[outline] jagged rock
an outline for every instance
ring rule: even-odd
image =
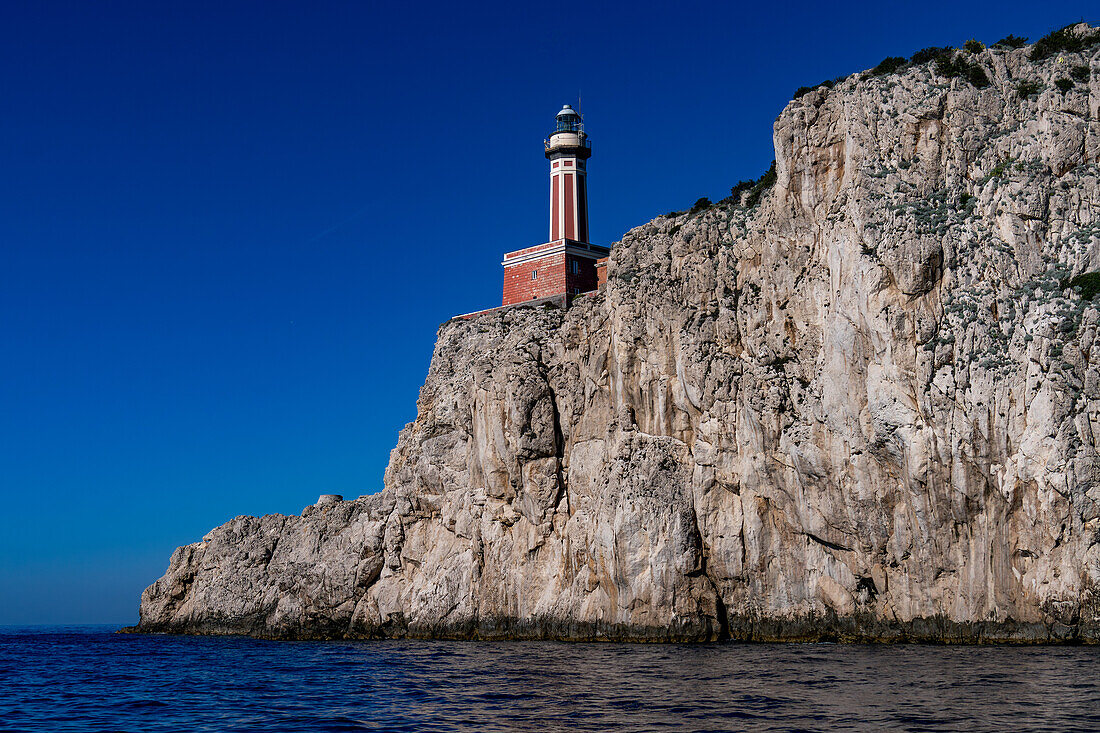
[[[1068,285],[1070,276],[1100,270],[1100,66],[1094,51],[1032,62],[1026,49],[991,49],[969,56],[990,78],[988,88],[938,76],[931,62],[888,76],[858,75],[792,100],[774,125],[777,182],[752,209],[731,200],[693,214],[663,217],[631,231],[612,249],[605,292],[578,299],[573,308],[515,308],[442,325],[415,421],[402,431],[380,494],[308,507],[300,516],[239,517],[173,554],[167,574],[143,593],[139,631],[250,634],[285,638],[383,636],[671,639],[1098,640],[1100,561],[1100,350],[1093,350],[1100,310]],[[1063,93],[1054,83],[1071,66],[1092,64],[1091,79]],[[1019,81],[1039,82],[1040,93],[1021,98]]]

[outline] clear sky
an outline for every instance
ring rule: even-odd
[[[237,514],[297,513],[323,492],[354,496],[377,491],[398,430],[412,418],[439,324],[452,315],[499,304],[502,252],[545,241],[548,173],[540,144],[561,105],[581,97],[594,152],[589,164],[592,241],[610,244],[632,227],[705,196],[720,199],[737,180],[761,175],[773,157],[770,126],[797,87],[873,66],[885,56],[1013,34],[1035,37],[1076,20],[1100,21],[1094,2],[642,3],[230,2],[36,2],[0,7],[0,609],[0,623],[134,622],[141,590],[164,571],[171,551]]]

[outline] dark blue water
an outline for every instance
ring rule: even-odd
[[[107,627],[0,627],[0,731],[43,731],[771,731],[886,730],[912,731],[1005,730],[1083,731],[1100,729],[1100,648],[1070,647],[1039,648],[809,645],[658,645],[432,642],[264,642],[251,639],[114,635]]]

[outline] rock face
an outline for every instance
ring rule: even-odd
[[[518,308],[442,325],[415,421],[402,430],[381,494],[308,507],[301,516],[239,517],[173,554],[168,572],[142,595],[140,631],[240,633],[283,638],[381,637],[636,639],[1100,640],[1100,348],[1093,352],[1100,315],[1091,286],[1073,288],[1069,278],[1100,268],[1100,45],[1034,62],[1028,48],[959,53],[986,72],[988,87],[941,76],[935,64],[911,65],[892,75],[857,74],[794,99],[775,123],[776,183],[752,207],[731,199],[702,211],[659,218],[630,232],[612,249],[605,292],[579,298],[571,309]]]

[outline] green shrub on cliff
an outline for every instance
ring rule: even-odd
[[[993,44],[993,48],[1008,48],[1017,49],[1023,47],[1027,42],[1027,38],[1010,34]]]
[[[894,72],[907,64],[906,59],[901,57],[887,57],[872,69],[872,74],[876,76],[883,76]]]
[[[958,50],[952,47],[928,47],[914,53],[909,62],[918,66],[934,61],[934,68],[936,73],[947,78],[961,77],[977,88],[984,88],[990,84],[988,77],[980,65],[963,57]],[[972,41],[967,45],[980,42]]]
[[[731,188],[730,196],[718,203],[726,204],[741,205],[741,200],[743,196],[745,200],[744,207],[753,208],[759,201],[764,192],[776,182],[776,172],[775,161],[773,160],[768,170],[757,180],[741,180]]]
[[[821,87],[831,88],[847,79],[848,75],[842,75],[830,80],[826,80],[812,86],[803,86],[798,88],[792,97],[792,100],[800,98],[800,97]]]
[[[1080,288],[1079,293],[1084,300],[1090,300],[1100,293],[1100,272],[1090,272],[1078,275],[1069,280],[1068,285],[1072,288]]]
[[[1083,51],[1100,42],[1100,30],[1095,30],[1080,34],[1072,33],[1071,29],[1075,26],[1070,25],[1050,33],[1037,41],[1032,48],[1029,58],[1033,61],[1043,60],[1062,52],[1074,53]]]
[[[828,80],[813,86],[805,86],[799,87],[793,95],[792,100],[797,99],[814,90],[822,86],[830,88],[834,85],[834,81]]]
[[[978,64],[971,62],[957,54],[946,54],[936,57],[935,62],[935,70],[937,74],[948,78],[961,77],[977,88],[983,88],[991,84],[985,72]]]
[[[763,176],[754,184],[747,197],[746,202],[746,206],[750,208],[755,206],[759,201],[762,195],[775,184],[777,177],[775,160],[773,160],[769,168]]]
[[[1017,84],[1016,91],[1021,98],[1026,98],[1037,94],[1041,91],[1042,87],[1041,83],[1030,81],[1021,81]]]
[[[1060,78],[1055,81],[1055,86],[1064,94],[1074,87],[1075,85],[1073,81],[1067,78]]]
[[[983,88],[990,85],[990,81],[985,71],[978,64],[973,64],[965,71],[964,76],[968,82],[977,88]]]
[[[692,206],[688,213],[690,214],[694,214],[709,208],[713,205],[709,198],[705,197],[701,197]]]
[[[741,180],[730,189],[730,197],[736,201],[734,202],[739,202],[742,193],[752,188],[755,184],[757,180]]]
[[[911,56],[910,62],[915,65],[921,65],[943,57],[949,57],[956,50],[952,47],[928,47],[918,51]]]

